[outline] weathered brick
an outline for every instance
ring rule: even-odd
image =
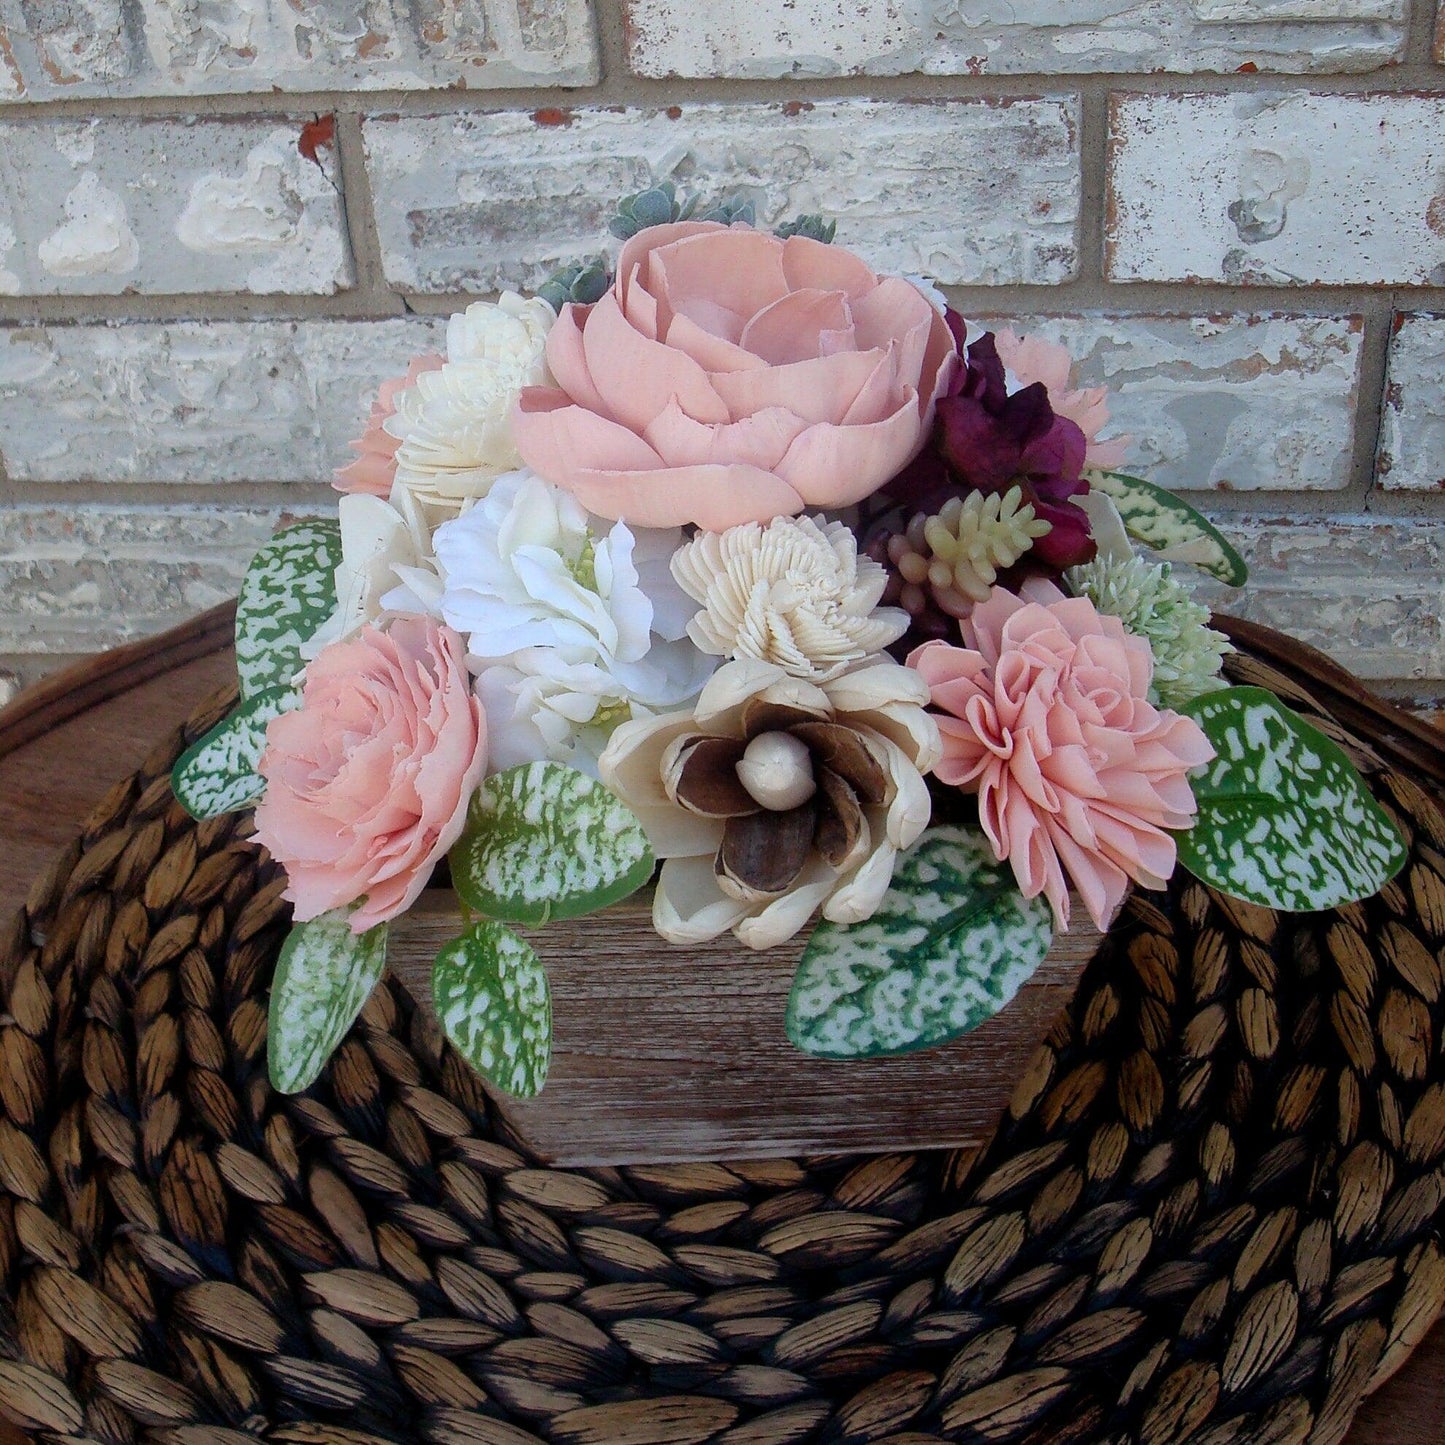
[[[1282,518],[1221,515],[1214,520],[1240,547],[1252,572],[1242,593],[1205,586],[1204,593],[1219,610],[1259,621],[1313,644],[1365,679],[1445,680],[1445,521],[1356,517]]]
[[[711,195],[742,193],[756,198],[760,222],[813,211],[838,217],[838,237],[882,268],[928,274],[946,283],[1059,283],[1075,275],[1080,191],[1077,108],[1071,99],[921,103],[851,101],[697,105],[656,110],[553,110],[367,119],[366,148],[386,275],[399,288],[428,292],[534,285],[559,263],[594,253],[607,242],[606,223],[618,197],[665,178]]]
[[[1196,280],[1285,285],[1445,283],[1445,183],[1438,165],[1445,146],[1445,96],[1406,93],[1364,95],[1241,92],[1180,95],[1116,95],[1112,100],[1105,270],[1112,280]]]
[[[49,507],[23,505],[0,508],[0,653],[82,653],[112,646],[175,624],[234,595],[252,554],[268,539],[283,516],[279,509],[79,505]]]
[[[1014,0],[1008,5],[903,5],[877,0],[623,0],[631,67],[643,76],[766,78],[850,74],[1053,74],[1087,72],[1235,71],[1248,65],[1260,70],[1305,73],[1367,70],[1401,58],[1408,14],[1405,0],[1068,0]]]
[[[185,96],[250,91],[397,90],[591,84],[598,78],[595,28],[589,0],[353,0],[288,0],[287,4],[201,5],[191,0],[144,0],[143,5],[107,0],[0,0],[0,101],[129,96]]]
[[[1386,392],[1377,462],[1378,484],[1389,490],[1445,492],[1445,315],[1412,314],[1397,316],[1389,354]]]
[[[350,286],[353,279],[332,147],[320,146],[313,161],[300,153],[303,117],[199,119],[126,119],[0,122],[0,294],[183,293],[187,292],[328,293]]]
[[[318,483],[329,479],[332,468],[351,459],[345,443],[358,434],[379,382],[404,370],[408,356],[443,345],[444,322],[440,317],[372,322],[183,322],[0,328],[0,462],[11,479],[38,482],[105,481],[205,483]]]
[[[1110,387],[1111,431],[1134,437],[1127,468],[1171,489],[1266,490],[1286,491],[1339,489],[1349,485],[1363,322],[1360,318],[1246,314],[1188,317],[1098,314],[980,319],[980,325],[1003,325],[1065,344],[1075,359],[1078,384]]]

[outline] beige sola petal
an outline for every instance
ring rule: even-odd
[[[942,749],[936,721],[924,710],[930,699],[930,688],[916,670],[883,658],[822,685],[835,711],[851,725],[863,725],[873,729],[905,754],[919,772],[926,773],[937,763]]]
[[[705,855],[710,863],[721,839],[722,825],[718,821],[700,817],[679,807],[668,798],[662,782],[661,760],[670,743],[696,728],[691,715],[666,714],[659,717],[636,719],[620,725],[613,733],[599,760],[599,776],[639,818],[655,855],[664,859]]]
[[[822,910],[824,917],[831,921],[849,925],[866,920],[876,911],[891,881],[898,851],[883,835],[882,823],[886,809],[867,810],[879,840],[861,864],[844,878],[826,900]]]
[[[668,942],[682,944],[707,942],[735,926],[748,915],[750,905],[725,895],[718,885],[714,870],[714,856],[674,857],[664,862],[654,896],[653,921],[656,932]]]
[[[814,858],[788,892],[739,921],[734,928],[735,935],[744,946],[758,950],[770,948],[788,940],[803,928],[836,885],[838,874],[821,859]]]
[[[698,699],[694,712],[696,724],[708,731],[734,735],[740,733],[743,708],[755,698],[823,718],[830,717],[831,707],[826,693],[811,683],[790,677],[780,665],[752,658],[742,658],[724,664],[710,677]]]

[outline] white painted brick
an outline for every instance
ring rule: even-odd
[[[1074,357],[1079,384],[1110,387],[1111,431],[1135,439],[1126,468],[1173,490],[1333,490],[1349,485],[1362,337],[1361,318],[1246,314],[1194,317],[1100,314],[1073,316],[980,319],[980,325],[1003,325],[1065,344]]]
[[[1443,284],[1445,275],[1445,96],[1417,94],[1353,95],[1243,92],[1230,94],[1116,95],[1112,102],[1106,269],[1111,280],[1196,280],[1268,284]]]
[[[1445,679],[1445,522],[1355,517],[1284,519],[1217,515],[1215,521],[1240,548],[1251,568],[1250,582],[1241,593],[1207,586],[1200,590],[1218,610],[1268,624],[1319,648],[1365,679]]]
[[[334,147],[322,146],[313,162],[298,151],[303,118],[256,117],[201,120],[126,119],[0,122],[0,294],[152,294],[228,291],[253,293],[329,293],[352,285],[353,275],[335,174]]]
[[[618,198],[665,177],[710,195],[744,193],[758,200],[760,223],[813,211],[838,218],[838,241],[856,249],[881,268],[927,274],[945,283],[1060,283],[1076,273],[1080,188],[1077,107],[1071,98],[927,103],[851,101],[699,105],[658,110],[555,110],[368,119],[364,125],[369,170],[387,279],[403,289],[428,292],[534,285],[559,263],[592,254],[608,243],[605,226]]]
[[[1066,0],[1010,0],[1006,3],[965,3],[961,0],[667,0],[624,0],[630,66],[643,76],[770,78],[851,74],[1054,74],[1087,72],[1234,71],[1247,64],[1268,72],[1331,72],[1369,70],[1401,58],[1406,30],[1407,0]]]
[[[0,101],[129,96],[187,96],[250,91],[400,90],[586,85],[599,78],[595,26],[589,0],[258,0],[232,5],[173,0],[0,0]]]
[[[92,505],[46,507],[25,505],[0,508],[0,653],[83,653],[119,644],[176,624],[235,595],[249,560],[280,523],[283,514],[275,508],[132,507]]]
[[[444,318],[373,321],[312,320],[296,322],[183,322],[0,328],[0,463],[12,480],[40,482],[321,483],[353,455],[345,444],[358,434],[380,381],[404,371],[410,355],[444,346]]]
[[[1379,484],[1385,489],[1424,492],[1445,492],[1445,315],[1411,314],[1397,317],[1389,354],[1386,391],[1376,469]]]

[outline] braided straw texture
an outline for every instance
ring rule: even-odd
[[[387,982],[310,1095],[279,1098],[265,1082],[266,989],[288,919],[276,871],[234,818],[194,825],[169,795],[170,758],[225,710],[222,697],[107,797],[76,844],[39,880],[0,953],[0,1405],[47,1440],[232,1445],[254,1442],[617,1445],[967,1440],[1285,1445],[1340,1441],[1363,1394],[1398,1368],[1442,1307],[1445,1265],[1436,1235],[1445,1199],[1445,818],[1418,783],[1321,718],[1362,764],[1413,846],[1409,867],[1378,899],[1325,915],[1281,916],[1226,901],[1192,882],[1134,900],[1022,1079],[995,1141],[983,1152],[564,1172],[541,1168],[500,1131],[479,1085]],[[1243,657],[1234,671],[1313,711],[1293,681]]]

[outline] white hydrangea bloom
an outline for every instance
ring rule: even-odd
[[[665,565],[681,539],[678,530],[633,532],[620,521],[603,533],[573,497],[526,470],[500,477],[487,495],[460,517],[437,528],[433,544],[444,579],[439,614],[469,640],[469,658],[488,717],[489,757],[495,770],[544,757],[591,769],[610,732],[620,722],[677,705],[695,696],[716,664],[682,635],[688,607]]]
[[[826,682],[887,647],[906,631],[909,617],[901,609],[878,607],[888,576],[883,566],[858,552],[855,535],[843,522],[803,517],[779,517],[765,527],[758,523],[741,524],[721,533],[699,533],[675,554],[671,570],[685,592],[703,606],[688,626],[688,633],[702,651],[729,658],[753,658],[781,666],[791,677]]]
[[[460,512],[467,503],[484,495],[497,477],[521,465],[512,437],[511,412],[522,388],[549,381],[545,360],[546,337],[556,317],[547,302],[506,292],[496,303],[478,302],[452,317],[447,330],[446,363],[396,395],[396,412],[384,423],[386,432],[400,441],[393,493],[406,491],[416,498],[434,524]]]

